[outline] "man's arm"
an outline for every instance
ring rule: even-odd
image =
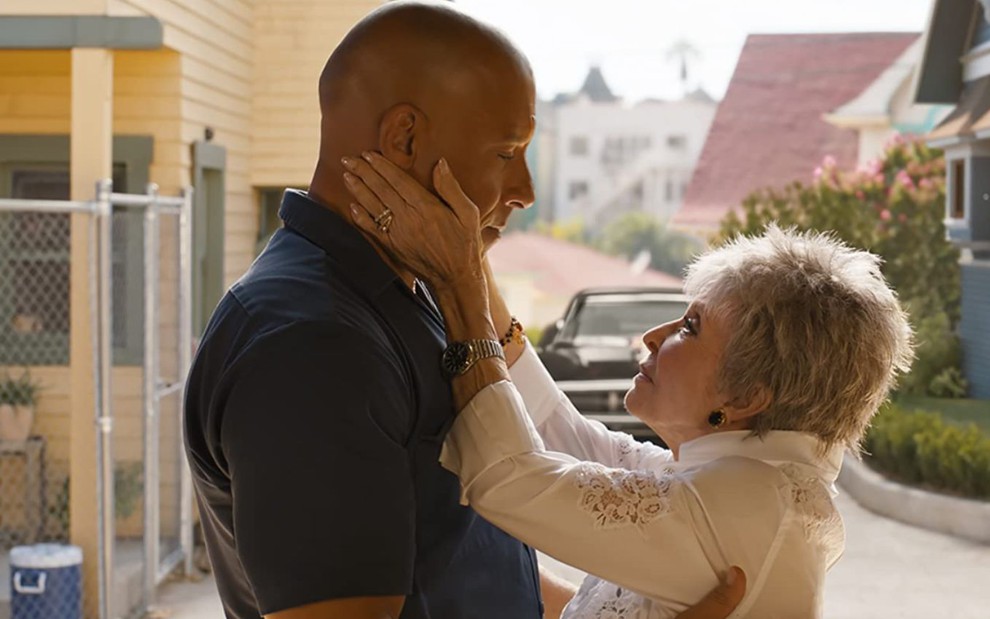
[[[577,589],[572,583],[540,565],[539,570],[541,592],[544,605],[544,619],[559,619],[564,609],[576,593]]]
[[[247,351],[230,374],[233,385],[225,402],[220,442],[230,475],[233,525],[237,555],[262,616],[316,619],[395,619],[412,584],[415,544],[413,483],[405,447],[411,419],[408,385],[396,359],[373,337],[338,325],[298,323],[270,335]]]
[[[743,599],[745,592],[746,579],[745,574],[740,568],[733,566],[719,585],[706,595],[698,604],[678,615],[675,619],[726,619]],[[540,580],[545,610],[543,619],[559,619],[563,610],[576,593],[577,589],[568,581],[540,565]],[[309,619],[294,617],[290,619]]]
[[[399,596],[390,596],[388,597],[369,597],[351,598],[325,601],[265,615],[265,619],[398,619],[405,598]]]

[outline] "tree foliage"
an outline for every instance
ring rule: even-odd
[[[669,229],[661,221],[646,213],[634,212],[625,215],[611,222],[602,232],[598,242],[599,249],[607,253],[633,259],[644,252],[649,252],[649,268],[679,276],[692,257],[701,251],[702,244],[694,238]]]
[[[879,159],[850,172],[840,171],[833,158],[827,157],[815,172],[813,181],[809,186],[797,182],[780,189],[771,188],[757,191],[747,197],[738,212],[731,212],[723,222],[715,244],[720,243],[738,234],[760,234],[771,221],[805,230],[833,231],[838,237],[855,247],[870,250],[884,258],[883,271],[911,316],[918,333],[918,363],[903,385],[908,392],[944,395],[964,391],[959,366],[959,347],[955,329],[960,313],[960,277],[958,249],[947,240],[944,226],[945,164],[941,151],[930,148],[921,142],[894,138]]]

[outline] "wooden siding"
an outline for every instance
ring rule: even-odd
[[[970,384],[970,395],[975,398],[990,399],[990,260],[979,263],[967,264],[962,265],[962,315],[959,330],[963,346],[963,363],[965,375]]]
[[[379,0],[260,0],[256,6],[254,30],[256,69],[254,81],[252,184],[256,187],[308,186],[318,152],[320,118],[317,89],[319,75],[333,48],[352,26],[366,14],[383,3]]]
[[[254,226],[226,230],[224,277],[227,286],[243,273],[253,258],[253,243],[257,233],[257,210],[249,182],[252,80],[253,70],[253,2],[238,0],[111,0],[108,12],[115,15],[151,15],[163,22],[165,46],[177,54],[177,80],[180,106],[172,120],[178,125],[168,149],[176,167],[165,170],[154,170],[152,174],[165,194],[174,194],[191,181],[192,162],[191,155],[192,143],[203,139],[207,126],[215,132],[212,142],[227,149],[227,162],[225,196],[226,220],[254,222]],[[163,255],[163,259],[172,261],[174,256]]]

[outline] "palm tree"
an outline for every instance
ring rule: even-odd
[[[667,51],[667,61],[675,60],[680,62],[680,77],[683,93],[686,95],[688,91],[688,83],[689,73],[688,68],[689,60],[700,58],[700,53],[689,41],[682,39],[678,39]]]

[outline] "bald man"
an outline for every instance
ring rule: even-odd
[[[322,115],[320,154],[308,192],[286,191],[280,212],[284,224],[245,275],[223,296],[208,325],[189,376],[185,412],[186,439],[206,542],[226,614],[229,618],[322,619],[539,619],[545,614],[537,562],[533,551],[459,504],[459,480],[438,465],[441,442],[454,416],[449,383],[438,362],[446,344],[443,318],[426,289],[376,250],[350,222],[345,155],[375,149],[430,188],[431,170],[443,156],[480,212],[486,240],[496,240],[512,212],[532,205],[534,192],[523,154],[534,132],[534,84],[528,61],[499,33],[443,5],[390,3],[370,14],[352,29],[329,58],[318,85]],[[551,584],[544,594],[556,617],[571,591]]]

